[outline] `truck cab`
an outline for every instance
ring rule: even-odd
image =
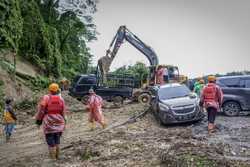
[[[74,77],[76,78],[74,78],[70,88],[69,89],[69,94],[72,96],[77,97],[81,97],[88,94],[88,90],[91,88],[94,88],[92,89],[96,90],[97,84],[97,80],[95,75],[90,74],[88,75],[78,75]]]

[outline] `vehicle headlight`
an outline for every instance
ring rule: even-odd
[[[161,111],[162,110],[166,111],[170,110],[169,106],[165,105],[167,104],[159,103],[159,107]]]

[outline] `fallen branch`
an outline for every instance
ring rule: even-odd
[[[135,116],[131,117],[125,121],[116,125],[114,125],[108,128],[104,129],[94,135],[98,135],[105,132],[118,127],[123,126],[127,124],[133,123],[138,121],[136,120],[139,119],[143,117],[148,113],[149,109],[146,110],[139,114]]]

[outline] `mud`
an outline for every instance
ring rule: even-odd
[[[185,166],[250,166],[250,149],[249,147],[250,143],[249,136],[250,130],[249,117],[232,117],[218,116],[217,121],[218,131],[212,135],[207,135],[206,124],[206,120],[198,123],[172,126],[159,126],[152,114],[149,113],[144,117],[134,123],[121,126],[103,132],[99,126],[94,131],[90,131],[87,123],[88,115],[83,108],[81,112],[72,112],[68,117],[68,122],[66,130],[62,137],[61,146],[62,147],[60,160],[54,162],[49,159],[47,153],[47,149],[41,129],[37,129],[35,125],[31,123],[30,124],[18,125],[16,132],[10,142],[6,144],[2,135],[0,139],[0,166],[77,166],[118,166]],[[104,114],[108,122],[108,128],[123,122],[132,116],[144,111],[145,107],[138,104],[127,104],[120,108],[105,107]],[[77,101],[74,101],[69,108],[75,110],[82,107]],[[33,121],[31,115],[26,117],[32,122]]]

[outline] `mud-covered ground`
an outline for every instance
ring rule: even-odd
[[[72,112],[68,117],[67,129],[63,135],[61,143],[61,158],[55,163],[48,158],[47,149],[41,129],[38,129],[33,123],[32,116],[27,116],[28,122],[18,126],[15,134],[9,143],[5,143],[3,134],[1,135],[0,142],[0,166],[91,166],[114,166],[118,167],[129,166],[178,166],[182,167],[195,166],[250,166],[250,116],[232,118],[223,116],[218,116],[217,120],[218,129],[216,133],[212,135],[208,135],[206,129],[206,120],[198,123],[173,126],[159,126],[150,112],[144,117],[135,122],[114,128],[111,128],[124,122],[130,117],[143,111],[147,108],[137,104],[127,104],[121,108],[117,109],[108,107],[104,109],[104,114],[108,122],[108,128],[104,131],[98,126],[95,131],[90,131],[87,123],[88,114],[81,109],[76,109],[82,106],[75,102],[71,104],[69,100],[70,109],[78,112]]]

